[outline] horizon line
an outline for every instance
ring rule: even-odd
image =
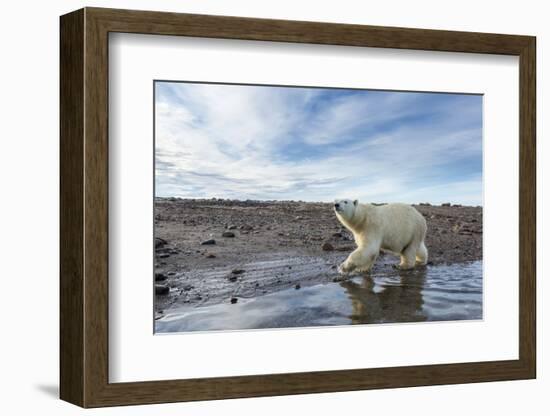
[[[278,199],[255,199],[249,198],[245,199],[231,198],[207,197],[197,197],[195,198],[191,197],[169,196],[154,196],[154,199],[181,200],[195,200],[206,201],[210,200],[217,201],[226,201],[249,202],[284,202],[307,203],[325,203],[329,204],[334,201],[312,201],[300,200]],[[451,206],[459,207],[457,206],[470,207],[483,207],[483,204],[470,205],[468,204],[448,201],[441,203],[433,203],[428,201],[414,202],[391,202],[369,201],[365,202],[359,199],[359,203],[364,203],[376,205],[384,205],[394,203],[402,203],[410,205],[427,206]]]

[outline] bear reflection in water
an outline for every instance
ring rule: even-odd
[[[413,271],[399,271],[398,276],[372,278],[368,276],[363,277],[361,281],[355,280],[347,280],[339,283],[345,290],[351,302],[352,311],[350,317],[352,324],[395,322],[411,322],[426,321],[427,317],[423,310],[423,297],[422,292],[426,279],[426,268],[420,268]]]

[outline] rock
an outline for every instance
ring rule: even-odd
[[[352,251],[356,248],[352,246],[347,245],[349,246],[341,246],[336,248],[335,250],[338,251]]]
[[[234,297],[233,296],[230,300],[231,304],[236,304],[238,302],[238,298]]]
[[[189,291],[193,289],[195,287],[192,285],[186,285],[182,288],[184,292],[185,291]]]
[[[297,216],[296,215],[295,220],[302,220],[303,218],[303,216]]]
[[[167,241],[161,238],[156,237],[155,240],[155,249],[162,247],[167,244]]]
[[[300,284],[296,284],[295,287],[296,291],[297,290],[301,288],[301,285]]]
[[[217,242],[213,239],[210,239],[206,240],[200,243],[202,245],[215,245],[216,243]]]
[[[231,238],[235,237],[235,233],[230,231],[226,231],[222,233],[222,237],[226,237]]]
[[[441,206],[444,207],[450,207],[451,205],[451,204],[447,202],[448,203],[442,203]]]
[[[165,274],[161,273],[155,273],[155,281],[163,281],[167,279],[167,276]]]
[[[237,228],[236,225],[230,225],[226,228],[229,230],[235,230]]]
[[[452,228],[452,232],[457,233],[458,233],[461,227],[459,224],[455,224]]]
[[[168,253],[162,253],[157,256],[160,258],[166,258],[170,257],[170,254]]]
[[[176,274],[176,272],[171,271],[166,274],[169,276],[175,276]]]
[[[328,242],[325,242],[321,247],[323,251],[332,251],[334,250],[334,246]]]
[[[243,274],[244,272],[244,270],[240,269],[233,269],[228,277],[228,280],[232,282],[238,281],[237,280],[237,276]]]
[[[212,253],[209,253],[205,256],[208,258],[216,258],[216,255]]]
[[[248,224],[244,224],[239,227],[242,230],[249,231],[253,230],[254,227]]]
[[[155,284],[155,294],[158,295],[167,295],[170,291],[170,290],[169,286],[165,285]]]

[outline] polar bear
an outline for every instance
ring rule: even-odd
[[[397,267],[402,270],[413,269],[415,264],[426,265],[428,260],[428,252],[424,242],[427,226],[425,219],[416,209],[409,205],[400,203],[394,203],[382,205],[360,204],[358,200],[340,199],[334,202],[334,210],[339,221],[353,234],[357,247],[339,267],[339,272],[343,274],[354,272],[369,272],[381,249],[401,256],[401,262]]]

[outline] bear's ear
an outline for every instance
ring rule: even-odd
[[[357,206],[358,202],[357,198],[356,200],[353,201],[354,206]]]

